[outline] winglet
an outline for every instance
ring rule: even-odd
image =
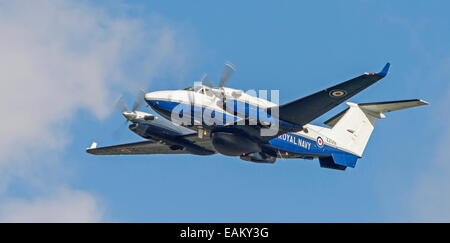
[[[377,74],[384,77],[385,76],[387,75],[390,65],[390,63],[387,63],[382,70],[378,73]]]
[[[97,145],[99,145],[95,142],[93,142],[89,148],[86,149],[93,149],[97,148]]]

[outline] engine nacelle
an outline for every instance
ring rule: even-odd
[[[251,153],[243,155],[240,156],[241,159],[247,161],[259,163],[273,163],[276,161],[276,157],[274,157],[268,154],[261,152],[257,152],[255,153]]]
[[[245,154],[257,152],[261,151],[259,144],[244,136],[237,134],[229,132],[214,132],[211,134],[212,138],[212,143],[216,151],[222,154],[229,156],[239,156]]]

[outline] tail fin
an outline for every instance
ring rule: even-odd
[[[325,124],[332,127],[330,136],[336,140],[341,147],[358,156],[361,157],[368,141],[374,128],[376,121],[381,118],[385,118],[384,113],[429,104],[422,100],[415,99],[413,100],[407,100],[358,104],[347,102],[348,108],[325,122]]]

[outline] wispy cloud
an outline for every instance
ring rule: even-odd
[[[85,1],[68,0],[24,1],[8,1],[0,0],[0,85],[2,92],[0,99],[0,108],[3,114],[0,124],[0,179],[2,187],[0,191],[7,198],[8,184],[9,178],[19,177],[28,184],[44,183],[45,173],[38,176],[33,172],[47,166],[50,161],[54,161],[53,155],[63,150],[71,135],[65,124],[72,119],[75,112],[80,109],[86,109],[99,119],[103,119],[110,113],[111,102],[117,95],[111,90],[142,87],[164,70],[179,69],[185,65],[187,52],[179,38],[177,30],[161,18],[156,17],[150,22],[131,17],[112,17],[107,10],[97,8]],[[96,199],[85,193],[68,188],[47,198],[39,198],[29,201],[11,199],[10,203],[1,207],[8,219],[26,219],[26,215],[21,214],[16,217],[12,214],[31,211],[35,221],[49,219],[45,215],[51,212],[49,205],[57,209],[61,203],[60,211],[72,208],[79,213],[83,207],[87,214],[93,214],[96,221],[102,216],[97,211]],[[74,214],[64,214],[52,214],[52,218],[58,221],[57,215],[62,215],[61,221],[69,221]],[[91,218],[87,217],[73,217],[77,221]],[[127,72],[127,65],[135,67],[131,72]],[[57,166],[51,166],[53,170],[65,170]],[[42,207],[42,214],[36,213]],[[68,183],[63,180],[59,183]]]
[[[41,196],[30,200],[20,199],[11,199],[0,205],[0,221],[3,222],[100,222],[103,217],[104,210],[97,198],[89,193],[68,188],[61,188],[49,195]]]

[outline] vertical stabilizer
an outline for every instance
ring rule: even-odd
[[[324,123],[332,127],[330,135],[333,139],[335,139],[342,148],[360,157],[361,157],[374,128],[377,120],[385,117],[384,113],[429,104],[422,100],[415,99],[413,100],[393,101],[358,104],[347,102],[348,108]]]

